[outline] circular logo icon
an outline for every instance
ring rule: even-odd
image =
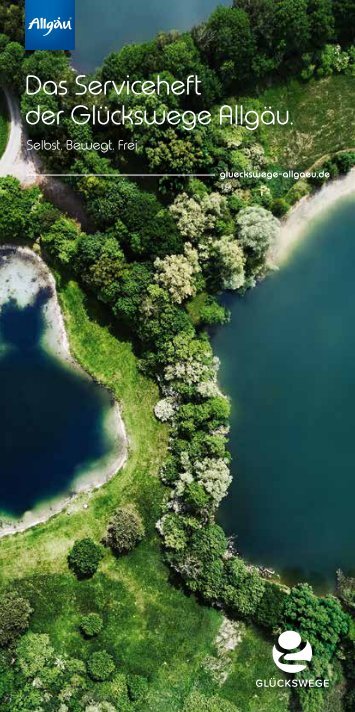
[[[299,633],[295,631],[285,631],[279,636],[277,646],[273,646],[273,659],[278,668],[284,672],[291,673],[295,673],[303,671],[307,667],[306,663],[312,661],[312,648],[308,640],[300,650],[299,649],[302,645],[302,639]],[[301,660],[303,664],[296,662]]]

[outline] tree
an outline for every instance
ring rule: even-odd
[[[268,629],[274,631],[281,627],[284,619],[284,608],[288,593],[278,585],[270,582],[266,582],[265,589],[262,598],[257,607],[255,613],[255,619],[258,624],[263,626]]]
[[[41,195],[38,188],[22,189],[19,182],[14,178],[8,177],[6,178],[0,178],[0,239],[5,242],[16,240],[23,237],[24,234],[29,234],[33,240],[37,237],[36,228],[36,218],[37,210],[41,204]]]
[[[175,568],[181,573],[190,589],[195,592],[198,591],[209,601],[216,601],[220,600],[221,589],[223,578],[223,557],[227,548],[227,540],[222,528],[215,524],[209,524],[201,529],[199,529],[192,534],[188,545],[184,549],[172,552],[169,559]]]
[[[220,74],[222,81],[227,88],[236,84],[240,86],[246,80],[250,79],[252,61],[255,50],[255,42],[248,15],[244,11],[237,8],[218,7],[212,14],[206,24],[200,43],[202,51],[208,59],[214,69]]]
[[[21,99],[21,112],[24,124],[25,124],[31,136],[43,139],[49,137],[49,128],[44,125],[42,121],[33,124],[33,116],[30,112],[36,111],[38,106],[42,116],[47,110],[56,114],[59,110],[59,103],[56,96],[49,95],[42,89],[35,95],[24,93]],[[58,138],[58,127],[50,127],[51,137],[53,141],[53,133],[55,133],[55,138]]]
[[[0,53],[2,53],[9,42],[9,37],[4,34],[0,34]]]
[[[253,616],[262,598],[264,592],[265,584],[257,569],[246,565],[243,560],[236,557],[226,560],[224,571],[224,575],[222,591],[222,597],[225,604],[232,609],[235,614],[245,616]]]
[[[218,193],[214,193],[199,195],[195,195],[191,198],[185,193],[178,195],[174,202],[170,207],[170,211],[177,223],[180,233],[194,243],[200,244],[209,233],[213,232],[217,223],[223,216],[227,208],[227,199]]]
[[[39,50],[25,56],[22,69],[24,78],[28,75],[34,75],[44,82],[49,80],[53,82],[57,82],[71,79],[71,73],[68,55],[63,51],[47,51]],[[39,87],[36,81],[35,88]]]
[[[84,538],[75,542],[68,556],[68,560],[69,566],[79,578],[88,578],[94,575],[103,556],[103,552],[102,547],[89,538]]]
[[[200,57],[196,46],[190,33],[185,33],[175,38],[164,46],[162,50],[163,61],[162,65],[166,71],[168,71],[179,79],[185,80],[189,74],[198,74],[196,67],[200,62]]]
[[[230,484],[232,480],[227,462],[223,459],[210,458],[206,458],[201,461],[197,461],[194,465],[197,480],[211,497],[215,506],[217,507],[226,495]]]
[[[0,598],[0,646],[5,647],[10,645],[27,630],[32,609],[28,600],[24,598],[15,592],[10,591],[2,594]]]
[[[118,320],[122,320],[127,325],[136,325],[143,300],[148,287],[153,282],[153,271],[151,263],[142,263],[135,262],[127,264],[120,277],[119,290],[119,295],[113,307],[113,311]]]
[[[284,198],[277,198],[272,202],[271,207],[271,211],[276,217],[280,218],[285,215],[288,211],[290,207],[290,206],[286,201]]]
[[[184,493],[184,499],[191,508],[197,512],[203,512],[209,506],[211,501],[210,497],[207,493],[205,488],[197,482],[193,481],[186,486]]]
[[[198,260],[198,253],[188,242],[185,246],[184,255],[168,255],[163,259],[157,258],[154,264],[156,271],[155,280],[164,288],[168,291],[174,303],[180,304],[196,294],[195,276],[200,272],[200,268]]]
[[[265,265],[265,260],[268,250],[276,239],[280,229],[280,224],[278,219],[273,216],[271,212],[261,207],[249,207],[241,210],[237,217],[236,223],[237,227],[239,241],[247,260],[247,272],[252,275],[258,275],[263,269]]]
[[[72,264],[77,251],[78,241],[80,233],[78,226],[72,219],[62,216],[51,226],[49,231],[44,234],[41,239],[41,243],[51,256],[59,262],[63,266],[67,266]]]
[[[142,71],[143,73],[150,69],[153,69],[152,62],[155,47],[153,42],[149,43],[133,44],[126,45],[118,52],[113,52],[106,57],[103,63],[101,71],[101,77],[103,81],[110,81],[114,80],[119,81],[125,80],[129,73],[131,80],[135,79],[142,80]]]
[[[277,34],[278,41],[284,43],[286,57],[299,56],[305,53],[309,47],[311,35],[310,20],[308,14],[308,0],[282,0],[277,6],[276,20]]]
[[[242,248],[238,242],[233,236],[225,236],[213,242],[213,253],[216,258],[215,268],[223,289],[232,290],[240,289],[245,284],[245,274],[244,269],[245,263],[245,259]]]
[[[206,338],[195,338],[194,333],[186,331],[178,334],[166,344],[165,365],[164,377],[166,381],[178,389],[180,380],[183,385],[196,385],[202,381],[211,380],[216,380],[216,376],[218,364],[214,359],[212,350],[210,344]]]
[[[176,410],[173,399],[169,397],[162,399],[154,406],[154,411],[156,418],[162,422],[167,422],[173,420]]]
[[[196,74],[201,80],[203,88],[203,97],[190,97],[189,106],[191,107],[196,104],[200,104],[208,108],[213,104],[220,94],[221,90],[217,77],[214,71],[201,62],[201,58],[191,33],[185,33],[174,38],[163,46],[162,54],[161,65],[175,77],[184,81],[189,74]]]
[[[164,515],[157,525],[159,531],[163,538],[165,547],[172,550],[179,552],[185,551],[187,546],[188,540],[187,534],[184,523],[184,519],[180,516],[174,513]]]
[[[108,526],[106,536],[105,542],[116,554],[123,554],[128,552],[135,548],[137,544],[141,541],[145,533],[143,522],[136,508],[132,504],[125,507],[121,507],[117,509]]]
[[[340,174],[346,174],[350,169],[354,167],[355,163],[355,152],[345,152],[336,156],[335,158]]]
[[[21,82],[21,77],[22,63],[24,56],[24,49],[22,45],[16,42],[9,42],[0,54],[0,74],[4,82],[15,85],[18,88]]]
[[[335,20],[336,34],[336,39],[343,45],[345,45],[354,43],[355,35],[355,5],[354,0],[333,0],[333,11]]]
[[[8,37],[17,42],[23,43],[23,31],[24,25],[23,0],[6,0],[6,2],[2,1],[1,8],[0,25],[1,29]]]
[[[128,257],[163,257],[167,254],[181,252],[183,244],[181,237],[178,232],[174,219],[153,194],[139,189],[137,185],[123,178],[118,181],[84,177],[75,182],[75,186],[85,198],[90,216],[100,231],[109,228],[117,229],[117,238]],[[73,170],[77,173],[115,173],[109,161],[91,152],[73,164]]]
[[[23,674],[28,678],[32,678],[41,673],[43,669],[53,661],[54,655],[54,649],[51,644],[48,634],[36,634],[29,631],[21,640],[17,648],[18,664]]]
[[[315,654],[313,661],[317,675],[322,672],[334,654],[340,638],[347,633],[349,626],[349,618],[342,610],[340,603],[335,597],[328,595],[323,598],[316,597],[310,585],[306,584],[299,584],[293,588],[290,595],[285,602],[284,613],[284,627],[298,630],[304,640],[308,640],[311,644]]]
[[[332,0],[309,0],[308,11],[310,22],[310,28],[312,45],[316,47],[321,47],[334,38],[335,30],[335,25],[333,11],[333,4]]]
[[[80,618],[80,629],[84,636],[90,638],[94,637],[98,635],[102,629],[103,625],[103,621],[100,615],[96,613],[89,613],[89,614]]]
[[[126,264],[124,254],[113,232],[107,231],[105,234],[97,233],[93,235],[81,235],[77,247],[77,260],[81,273],[82,279],[97,296],[102,301],[113,306],[120,292],[120,281],[126,269]]]
[[[255,39],[257,47],[253,60],[253,69],[257,76],[262,76],[268,72],[272,71],[278,67],[282,60],[284,52],[284,48],[279,46],[279,44],[276,40],[277,25],[276,12],[277,12],[278,0],[233,0],[233,5],[243,10],[248,14]]]
[[[347,607],[355,612],[355,577],[345,576],[341,570],[337,570],[337,592],[338,596],[342,599]]]
[[[206,432],[210,435],[216,435],[219,428],[227,425],[230,412],[230,404],[227,398],[220,395],[209,397],[201,403],[196,404],[191,402],[181,405],[176,416],[177,430],[178,434],[186,438],[192,439],[198,431],[202,431]],[[196,387],[198,392],[200,384]]]
[[[207,150],[207,142],[205,139],[206,128],[197,124],[193,130],[190,130],[188,136],[180,131],[169,128],[162,134],[162,133],[144,149],[151,169],[161,173],[166,172],[175,172],[177,173],[185,171],[191,173],[195,171],[200,167],[207,166],[212,162]],[[195,123],[195,118],[191,115],[191,120]]]
[[[223,436],[215,434],[210,435],[199,429],[191,438],[190,442],[182,441],[182,445],[187,451],[191,460],[194,461],[206,457],[226,458],[226,440]],[[178,450],[179,452],[180,441],[178,444]]]
[[[87,664],[88,673],[93,680],[99,682],[107,680],[110,678],[115,669],[115,664],[113,658],[105,650],[99,651],[93,653],[90,657]]]
[[[226,324],[229,320],[230,317],[229,312],[226,308],[219,304],[216,298],[212,296],[207,296],[200,309],[198,314],[195,318],[198,325],[214,326]]]
[[[146,349],[151,349],[156,355],[153,359],[153,363],[160,369],[165,360],[165,352],[169,347],[172,340],[180,334],[191,331],[191,322],[186,312],[172,302],[169,294],[157,284],[153,284],[148,287],[145,297],[142,302],[136,326],[137,333]]]

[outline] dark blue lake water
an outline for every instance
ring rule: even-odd
[[[217,5],[231,5],[231,0],[184,0],[177,2],[164,0],[99,0],[76,0],[76,50],[73,54],[73,63],[76,68],[85,73],[94,70],[110,52],[119,50],[124,44],[146,41],[153,38],[159,31],[168,31],[173,29],[182,31],[187,30],[206,19]]]
[[[40,343],[45,327],[43,315],[43,306],[47,297],[40,293],[33,305],[21,308],[11,299],[0,311],[0,421],[1,443],[0,474],[0,512],[18,516],[42,502],[71,491],[74,477],[110,452],[112,443],[104,428],[104,418],[111,405],[111,398],[107,391],[97,385],[82,373],[46,352]]]
[[[232,314],[231,323],[219,331],[214,340],[214,347],[221,360],[221,383],[233,403],[231,440],[234,481],[222,508],[222,519],[230,534],[236,534],[239,550],[251,561],[275,568],[290,580],[309,579],[320,584],[333,580],[336,568],[355,571],[355,276],[355,198],[338,203],[336,209],[311,225],[308,234],[282,268],[241,298],[227,298]]]

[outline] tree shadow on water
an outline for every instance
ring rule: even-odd
[[[4,345],[14,347],[21,350],[28,350],[38,347],[45,328],[43,313],[43,307],[48,299],[49,295],[47,290],[40,290],[34,302],[26,307],[20,307],[15,299],[10,299],[2,308],[0,312],[0,333]]]

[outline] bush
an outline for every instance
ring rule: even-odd
[[[115,553],[120,554],[126,553],[135,548],[135,547],[143,537],[145,532],[142,520],[136,509],[132,506],[128,506],[117,509],[108,526],[106,537],[106,543]]]
[[[140,675],[129,675],[127,679],[128,692],[130,700],[135,703],[140,702],[144,702],[147,696],[149,685],[148,680],[144,677]]]
[[[43,673],[46,668],[53,667],[54,657],[54,651],[48,634],[39,634],[28,632],[21,640],[17,647],[16,653],[17,657],[17,663],[23,675],[27,678],[32,678]]]
[[[27,630],[29,625],[29,620],[32,610],[29,601],[14,592],[6,592],[0,598],[0,646],[8,646]]]
[[[86,637],[90,638],[95,636],[99,634],[102,629],[103,625],[103,621],[100,615],[95,613],[91,613],[86,616],[82,616],[80,620],[80,627],[81,631]]]
[[[6,647],[10,645],[23,633],[27,630],[32,609],[27,599],[14,592],[9,592],[3,594],[0,598],[0,646]]]
[[[288,211],[290,207],[288,203],[282,198],[278,198],[273,201],[273,202],[271,206],[271,210],[273,214],[277,217],[281,217],[285,215]]]
[[[97,651],[92,654],[89,659],[87,665],[88,672],[91,678],[96,681],[104,681],[109,679],[115,669],[115,664],[113,658],[105,651]]]
[[[353,168],[355,164],[355,153],[344,152],[336,156],[335,161],[338,167],[340,174],[345,174]]]
[[[85,538],[75,542],[68,556],[69,567],[74,571],[78,578],[88,578],[94,575],[103,556],[102,547],[89,538]]]

